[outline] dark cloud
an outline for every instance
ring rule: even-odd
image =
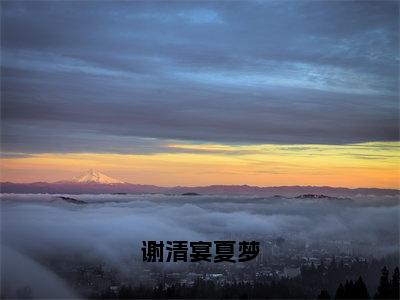
[[[3,146],[7,151],[26,152],[110,151],[115,152],[129,152],[137,139],[158,138],[149,148],[170,139],[235,143],[314,143],[337,144],[372,141],[398,140],[398,2],[236,2],[232,3],[218,2],[62,2],[16,2],[2,1],[2,94]]]

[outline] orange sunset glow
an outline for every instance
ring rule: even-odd
[[[337,146],[333,145],[260,145],[240,146],[212,144],[168,144],[165,149],[181,151],[176,153],[132,154],[68,153],[64,154],[47,153],[18,157],[2,158],[2,181],[24,182],[43,181],[50,182],[69,179],[87,169],[94,168],[101,170],[115,177],[130,183],[151,184],[167,186],[185,185],[189,186],[219,184],[234,185],[244,184],[262,186],[301,185],[316,185],[325,186],[399,188],[399,142],[381,142],[379,143],[367,143]]]

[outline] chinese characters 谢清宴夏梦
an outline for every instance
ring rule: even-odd
[[[185,262],[197,262],[202,261],[219,263],[220,262],[229,262],[233,263],[238,262],[245,262],[254,259],[259,253],[259,242],[253,241],[242,241],[238,243],[235,241],[216,241],[212,242],[202,241],[191,242],[185,241],[168,241],[165,243],[162,241],[143,241],[142,254],[143,252],[143,261],[148,262],[176,262],[180,261]],[[238,246],[238,255],[236,259],[235,255],[235,249],[236,243]]]

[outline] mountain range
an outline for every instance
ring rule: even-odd
[[[325,195],[335,197],[353,197],[358,195],[391,196],[398,196],[400,191],[396,189],[362,188],[355,188],[353,189],[340,187],[318,186],[285,186],[263,187],[244,185],[218,185],[187,187],[182,186],[170,187],[163,187],[152,185],[146,185],[127,183],[117,179],[113,178],[91,169],[85,173],[68,181],[59,181],[51,183],[45,182],[23,183],[1,182],[1,193],[39,193],[62,194],[145,194],[153,193],[162,194],[189,194],[216,195],[240,195],[271,196],[278,195],[291,197],[305,194],[320,195]]]

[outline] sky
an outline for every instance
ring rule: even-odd
[[[286,185],[316,185],[400,188],[399,161],[399,3],[395,1],[234,1],[122,1],[1,1],[1,115],[2,181],[26,182],[65,180],[92,168],[127,182],[171,186],[177,185],[246,184],[263,186]]]

